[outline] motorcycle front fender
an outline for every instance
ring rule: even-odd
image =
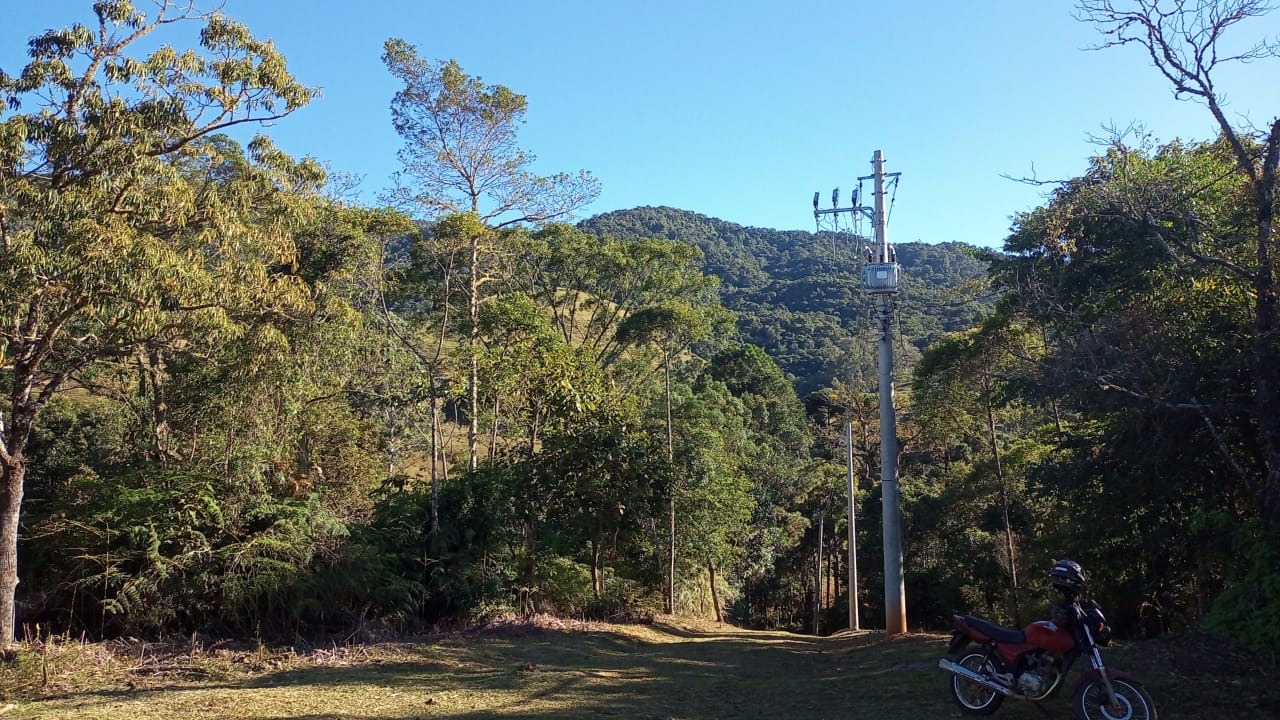
[[[1101,672],[1096,669],[1090,669],[1082,674],[1076,683],[1072,690],[1071,697],[1074,697],[1081,689],[1087,683],[1101,678]],[[1106,671],[1108,679],[1119,679],[1128,681],[1137,684],[1141,684],[1135,677],[1121,670],[1107,668]]]

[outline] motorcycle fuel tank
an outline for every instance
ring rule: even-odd
[[[1068,629],[1047,620],[1032,623],[1025,628],[1024,632],[1028,644],[1047,650],[1054,653],[1063,654],[1070,651],[1075,645],[1074,634]]]
[[[1047,620],[1032,623],[1024,628],[1026,643],[999,643],[996,648],[1007,663],[1014,664],[1020,655],[1038,649],[1043,649],[1056,654],[1064,654],[1075,647],[1075,639],[1071,631]]]

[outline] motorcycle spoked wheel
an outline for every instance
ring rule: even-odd
[[[1083,686],[1073,699],[1073,710],[1078,720],[1157,720],[1157,713],[1153,702],[1145,690],[1138,685],[1125,680],[1112,678],[1111,682],[1117,701],[1115,706],[1108,706],[1105,684],[1099,679],[1091,681]]]
[[[952,674],[951,679],[951,694],[963,715],[984,716],[994,713],[1000,706],[1005,696],[996,691],[957,675]],[[993,670],[983,654],[974,652],[966,655],[955,663],[976,673],[989,675]]]

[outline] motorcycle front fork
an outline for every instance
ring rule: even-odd
[[[1109,707],[1116,710],[1119,703],[1116,696],[1108,673],[1103,663],[1100,652],[1088,626],[1087,625],[1083,628],[1089,644],[1090,658],[1090,662],[1092,666],[1099,674],[1106,692]]]

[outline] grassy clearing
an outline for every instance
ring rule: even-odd
[[[946,693],[946,677],[935,665],[943,649],[943,637],[922,634],[890,639],[872,631],[818,638],[686,622],[660,622],[650,626],[567,625],[553,622],[437,637],[426,641],[316,650],[301,656],[293,651],[212,649],[195,652],[143,646],[64,645],[42,658],[38,652],[26,652],[19,665],[0,672],[6,697],[0,703],[16,705],[0,718],[127,720],[168,719],[294,720],[480,718],[673,720],[759,718],[873,718],[918,720],[959,716]],[[1145,680],[1164,718],[1276,717],[1280,712],[1280,691],[1274,687],[1274,668],[1264,672],[1242,655],[1215,650],[1209,638],[1116,648],[1107,658]],[[1027,703],[1007,702],[997,716],[1013,720],[1047,717]],[[1068,703],[1061,699],[1043,706],[1051,718],[1070,718]]]

